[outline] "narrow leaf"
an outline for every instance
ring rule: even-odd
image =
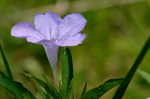
[[[124,79],[112,79],[105,82],[105,83],[97,87],[86,92],[81,98],[82,99],[98,99],[108,91],[113,88],[119,85],[120,85],[123,80]]]
[[[23,85],[17,82],[12,80],[6,76],[1,72],[0,73],[0,86],[5,87],[3,88],[9,89],[7,90],[16,96],[16,99],[36,99],[32,94],[32,93],[27,90],[27,89],[22,86]]]
[[[142,49],[137,57],[135,61],[131,67],[131,68],[126,75],[123,82],[121,84],[117,90],[113,98],[114,99],[122,99],[123,95],[124,95],[126,90],[127,90],[128,86],[133,78],[135,73],[136,73],[137,70],[144,58],[148,51],[150,47],[150,36],[147,41],[145,43]]]
[[[0,44],[0,52],[2,56],[3,62],[4,62],[7,74],[7,76],[11,79],[13,79],[12,72],[11,74],[10,66],[8,62],[5,54]]]
[[[38,83],[36,83],[36,86],[37,90],[43,98],[44,99],[53,99],[51,95]]]
[[[144,72],[146,71],[138,70],[138,72],[150,85],[150,73]]]
[[[48,84],[41,80],[35,77],[30,75],[30,78],[34,80],[42,87],[46,90],[47,94],[46,93],[47,96],[46,97],[52,96],[54,99],[60,99],[60,95],[56,88],[51,84],[50,83]]]
[[[61,89],[64,95],[67,96],[69,93],[71,89],[71,82],[73,78],[73,69],[72,56],[70,51],[69,48],[60,48],[59,53],[59,60],[61,68],[61,83],[62,81],[61,85]]]
[[[81,94],[81,97],[84,97],[82,96],[86,93],[87,87],[87,81],[84,85],[83,90]]]

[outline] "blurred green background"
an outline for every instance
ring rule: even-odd
[[[43,48],[39,45],[28,43],[23,39],[14,38],[10,34],[11,27],[15,24],[19,22],[26,21],[32,22],[33,16],[38,13],[42,13],[48,11],[52,11],[59,14],[63,16],[69,13],[77,12],[81,13],[85,16],[88,21],[88,23],[83,33],[86,33],[88,35],[86,39],[83,44],[76,47],[70,47],[73,55],[74,71],[75,76],[73,86],[74,84],[74,93],[79,96],[85,82],[88,82],[88,89],[95,87],[107,80],[111,78],[123,77],[131,66],[144,43],[150,34],[150,0],[0,0],[0,41],[2,44],[9,60],[14,77],[15,75],[15,80],[22,82],[25,87],[30,89],[39,99],[41,99],[40,96],[35,87],[34,82],[24,77],[24,72],[29,72],[37,77],[42,79],[45,75],[50,78],[51,74],[49,65]],[[150,86],[137,72],[125,95],[124,99],[144,99],[149,96],[150,98]],[[150,53],[148,53],[141,65],[140,69],[150,73]],[[13,96],[7,92],[8,91],[0,87],[0,99],[13,99]],[[102,99],[111,99],[115,91],[115,88],[106,94]],[[0,70],[5,72],[4,64],[0,58]]]

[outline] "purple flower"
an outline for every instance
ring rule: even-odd
[[[37,14],[34,18],[34,25],[28,22],[22,22],[15,25],[13,27],[11,31],[11,35],[20,38],[27,38],[25,39],[29,42],[43,45],[46,51],[46,53],[50,62],[52,66],[52,69],[55,69],[55,66],[57,62],[58,47],[61,46],[63,47],[68,46],[75,46],[82,43],[86,36],[85,34],[81,34],[80,31],[84,28],[86,23],[86,19],[84,17],[77,13],[70,14],[64,17],[64,19],[63,19],[58,15],[51,12],[48,12],[44,14]]]

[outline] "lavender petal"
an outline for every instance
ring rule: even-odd
[[[59,39],[64,37],[65,36],[70,36],[75,35],[75,34],[80,32],[85,26],[85,25],[87,22],[85,18],[80,14],[76,13],[75,13],[65,16],[63,20],[59,26]]]
[[[56,41],[56,43],[59,47],[60,46],[74,46],[78,45],[82,43],[86,36],[87,35],[79,33],[75,35],[70,37],[64,37],[67,39],[62,40],[58,41],[60,40]]]
[[[37,43],[43,39],[43,37],[37,32],[32,24],[27,22],[22,22],[20,23],[19,23],[13,26],[12,30],[11,31],[11,35],[15,37],[22,38],[27,38],[27,41],[33,43]]]
[[[43,35],[44,36],[46,40],[50,40],[50,39],[54,38],[57,32],[57,27],[59,23],[61,20],[61,19],[58,15],[51,12],[48,12],[44,14],[37,14],[34,19],[34,22],[36,29],[40,31],[41,35]]]

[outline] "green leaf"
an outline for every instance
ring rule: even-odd
[[[36,81],[39,85],[45,89],[46,91],[45,95],[47,96],[44,96],[48,98],[49,96],[49,99],[51,95],[54,99],[60,99],[61,96],[60,95],[56,88],[50,83],[48,84],[41,80],[29,74],[27,74],[25,75],[32,79]]]
[[[150,85],[150,73],[144,72],[146,71],[138,70],[138,72]]]
[[[32,94],[32,93],[27,90],[27,89],[22,86],[23,85],[17,82],[12,80],[6,76],[1,72],[0,73],[0,86],[5,87],[3,88],[9,89],[7,90],[16,96],[16,99],[36,99]]]
[[[59,53],[59,60],[61,68],[61,89],[62,93],[64,96],[68,96],[70,91],[71,91],[71,86],[72,88],[71,83],[71,82],[73,78],[73,69],[72,56],[70,51],[69,48],[60,48]]]
[[[8,62],[5,54],[0,44],[0,52],[2,56],[3,62],[4,62],[7,74],[7,76],[11,79],[13,79],[12,72],[11,74],[10,66]]]
[[[119,85],[120,85],[123,80],[124,79],[112,79],[105,82],[105,83],[101,85],[86,92],[81,98],[82,99],[98,99],[108,91],[113,88]]]
[[[82,96],[86,93],[87,87],[87,81],[84,85],[83,90],[81,94],[81,97],[84,97]]]
[[[60,96],[55,87],[52,86],[54,85],[48,84],[47,84],[43,81],[39,79],[35,78],[34,79],[44,88],[45,88],[46,91],[55,99],[59,99],[60,97]]]
[[[124,78],[124,81],[121,83],[114,96],[112,99],[122,99],[122,98],[126,91],[128,87],[128,86],[133,78],[136,72],[143,60],[148,51],[149,51],[150,47],[150,36],[145,43],[142,49],[137,57],[135,61],[131,67],[131,68],[128,72]]]
[[[44,99],[53,99],[51,95],[52,94],[50,94],[43,88],[44,87],[39,84],[40,83],[35,83],[37,90],[43,98]]]

